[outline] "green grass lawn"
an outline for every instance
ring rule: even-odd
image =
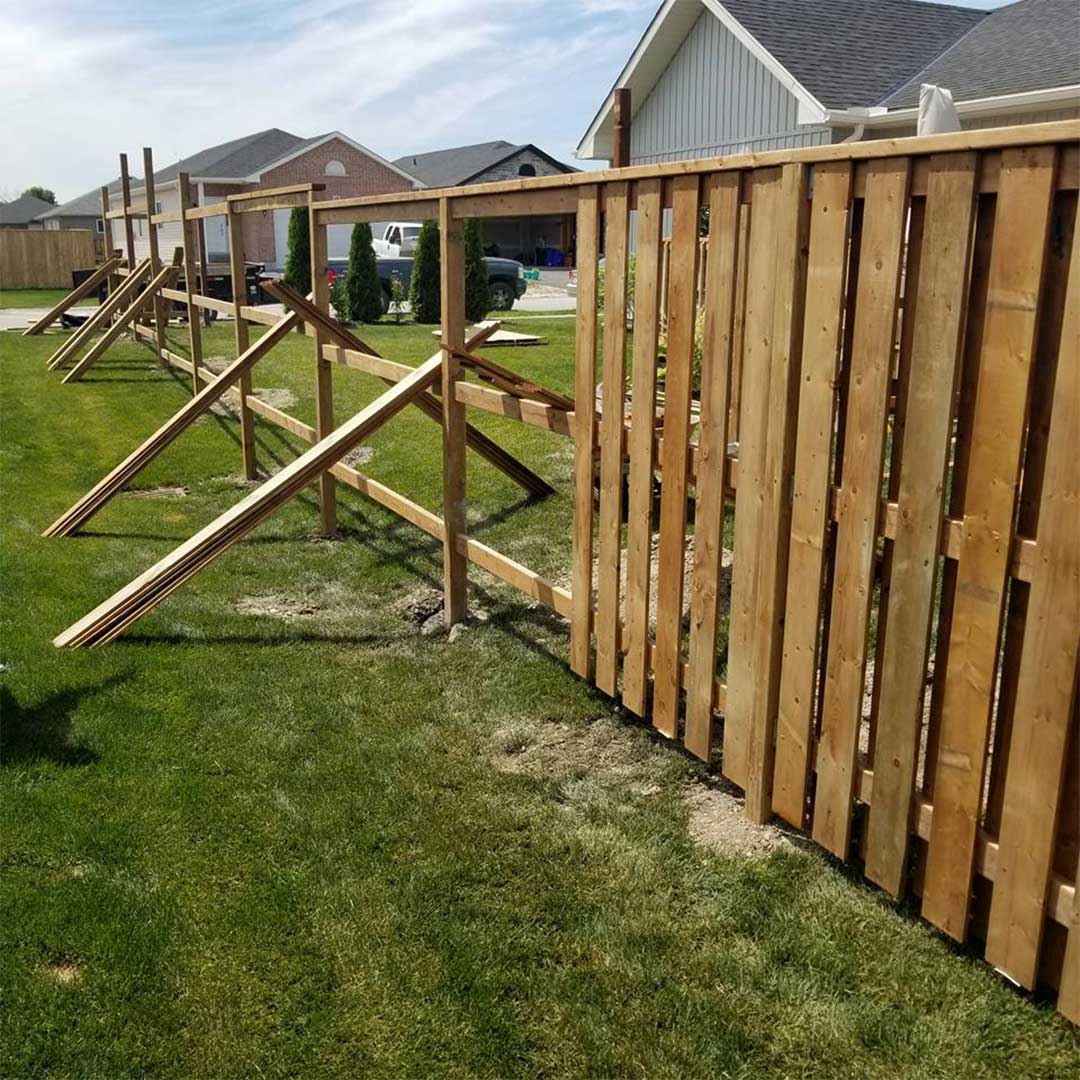
[[[341,539],[319,541],[313,495],[306,492],[108,648],[59,653],[50,638],[241,497],[237,428],[229,417],[205,417],[75,538],[43,540],[39,531],[184,401],[188,386],[133,343],[116,346],[82,383],[64,387],[43,365],[60,338],[0,334],[3,602],[0,608],[0,1011],[0,1077],[386,1077],[1078,1077],[1080,1039],[1047,1003],[1022,999],[991,972],[817,851],[787,843],[759,854],[700,846],[700,807],[723,805],[697,767],[568,672],[566,626],[477,571],[471,601],[490,615],[454,641],[421,635],[400,609],[402,598],[440,583],[441,551],[426,535],[340,487]],[[564,580],[569,565],[571,446],[559,437],[478,413],[470,418],[557,485],[560,495],[533,505],[486,463],[469,460],[471,532],[535,569]],[[440,491],[439,427],[411,409],[373,437],[365,471],[437,511]],[[256,368],[254,386],[272,389],[305,421],[313,418],[311,342],[295,335]],[[495,352],[499,361],[564,392],[573,390],[571,320],[541,324],[548,346]],[[435,351],[429,328],[383,325],[358,332],[388,357],[415,362]],[[339,418],[382,392],[374,378],[335,369]],[[295,440],[257,421],[260,464],[274,469],[297,454]],[[230,354],[232,328],[221,323],[205,334],[207,356]]]
[[[68,289],[0,289],[0,308],[50,308],[64,298],[72,290]],[[97,306],[97,294],[78,300],[75,306]]]

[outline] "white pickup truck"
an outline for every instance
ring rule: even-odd
[[[381,257],[392,257],[413,256],[415,249],[416,241],[421,227],[420,223],[410,222],[391,222],[386,224],[382,237],[373,239],[372,245],[377,255]]]

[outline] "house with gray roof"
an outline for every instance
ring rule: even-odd
[[[394,164],[420,179],[429,189],[571,173],[578,170],[557,160],[534,144],[514,144],[502,139],[487,142],[406,155],[395,160]],[[527,264],[560,265],[571,256],[573,232],[573,216],[556,215],[483,220],[481,227],[486,254],[517,259]]]
[[[341,198],[411,190],[425,186],[415,176],[342,133],[336,131],[305,138],[274,127],[216,145],[154,170],[156,213],[173,212],[179,208],[178,175],[188,172],[197,205],[215,203],[230,194],[308,182],[323,184],[322,198]],[[244,215],[245,252],[248,259],[278,268],[284,263],[289,210],[280,210]],[[41,215],[45,228],[94,228],[101,234],[101,189],[95,189]],[[223,257],[229,250],[225,217],[204,218],[207,251],[213,257]],[[182,241],[179,221],[158,227],[159,246],[166,259]],[[346,226],[332,226],[329,231],[330,257],[347,255],[350,229]],[[150,249],[147,223],[139,217],[134,222],[136,259],[144,258]],[[124,248],[123,222],[111,221],[110,249]],[[131,201],[136,206],[146,199],[142,180],[131,178]],[[119,205],[120,179],[108,184],[112,205]]]
[[[631,95],[630,161],[635,164],[819,145],[854,139],[903,136],[916,133],[920,87],[927,82],[950,90],[964,128],[1000,126],[1080,117],[1080,2],[1076,0],[1024,0],[988,11],[912,0],[664,0],[582,137],[574,156],[583,159],[611,159],[614,139],[614,89],[627,88]]]
[[[42,211],[50,208],[51,204],[33,195],[25,194],[9,202],[0,204],[0,228],[9,229],[39,229],[42,227],[35,220]]]

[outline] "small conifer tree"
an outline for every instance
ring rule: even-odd
[[[372,243],[371,229],[369,223],[359,223],[352,229],[347,273],[345,277],[345,288],[348,295],[348,315],[354,322],[373,323],[379,321],[383,312],[383,302],[382,287],[378,277],[375,252]]]
[[[409,302],[415,322],[434,324],[441,320],[440,246],[439,225],[433,221],[425,221],[421,228],[416,243],[409,286]]]
[[[288,248],[284,273],[284,279],[287,284],[305,296],[312,290],[311,269],[309,215],[307,208],[297,207],[291,211],[288,229]]]
[[[490,309],[487,269],[484,261],[479,222],[475,219],[465,219],[463,233],[465,269],[465,312],[468,322],[477,323],[484,318]]]

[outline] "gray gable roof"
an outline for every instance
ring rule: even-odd
[[[987,12],[913,0],[770,0],[721,0],[725,8],[812,94],[827,108],[866,107],[876,105],[984,19]]]
[[[1080,0],[1021,0],[1017,3],[994,10],[967,34],[882,102],[888,109],[918,105],[920,84],[931,83],[947,87],[958,101],[1076,84],[1080,83]]]
[[[577,171],[557,161],[532,144],[512,144],[504,140],[487,142],[418,154],[406,155],[395,160],[393,164],[414,176],[430,188],[435,188],[461,185],[474,178],[516,153],[528,149],[540,155],[565,172]]]
[[[18,198],[0,206],[0,225],[18,225],[27,224],[34,219],[45,210],[51,209],[51,204],[33,195],[24,194]]]
[[[259,171],[276,160],[324,137],[303,138],[276,128],[272,128],[236,139],[201,151],[155,172],[155,182],[173,181],[181,171],[194,176],[235,179],[243,178]]]
[[[99,217],[101,210],[100,186],[56,207],[50,207],[45,213],[39,214],[37,220],[60,217]],[[117,178],[107,185],[111,194],[119,194],[121,187],[121,178]],[[131,177],[131,184],[133,188],[142,184],[141,178]]]

